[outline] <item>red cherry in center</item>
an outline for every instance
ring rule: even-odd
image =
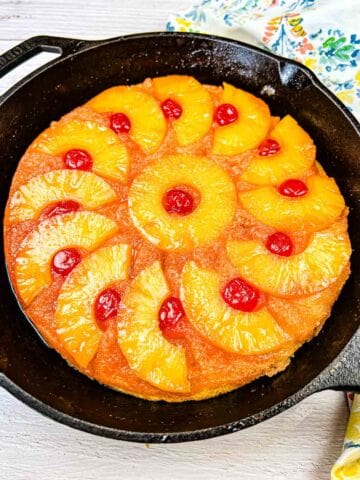
[[[117,291],[111,288],[107,288],[99,294],[95,302],[94,308],[96,320],[98,321],[100,328],[106,327],[103,323],[107,320],[116,316],[118,312],[121,298]]]
[[[195,208],[193,196],[188,192],[179,188],[175,188],[170,190],[166,192],[163,198],[163,205],[165,209],[168,213],[175,213],[182,216],[185,216],[193,212]]]
[[[231,307],[235,309],[240,311],[249,312],[253,311],[256,307],[260,296],[259,291],[254,287],[248,284],[247,282],[240,278],[235,278],[228,282],[222,292],[222,296],[225,302]]]
[[[276,154],[280,151],[281,148],[279,143],[276,140],[268,138],[270,139],[265,139],[258,147],[258,155],[263,156],[272,156]]]
[[[126,134],[130,131],[131,127],[131,122],[128,116],[123,113],[116,113],[110,116],[110,128],[117,133],[122,133]]]
[[[169,98],[168,98],[161,104],[161,108],[165,117],[168,119],[177,119],[181,117],[182,113],[182,109],[181,105],[174,100]]]
[[[52,272],[59,274],[63,276],[67,276],[71,272],[75,266],[79,264],[81,260],[81,256],[77,249],[73,248],[69,248],[58,251],[55,255],[52,260],[51,264],[51,268]]]
[[[279,193],[282,195],[290,197],[297,197],[304,196],[308,191],[308,189],[305,183],[300,180],[296,179],[289,179],[282,183],[278,188]]]
[[[225,126],[234,122],[238,119],[239,113],[238,115],[238,111],[234,105],[225,103],[220,105],[216,108],[214,116],[214,120],[221,126]]]
[[[80,205],[78,202],[71,200],[65,200],[67,201],[62,201],[55,204],[51,206],[45,210],[45,213],[48,218],[53,217],[60,214],[64,214],[72,212],[76,212],[80,207]]]
[[[176,326],[181,319],[185,316],[185,313],[181,302],[179,298],[173,297],[169,297],[165,299],[160,309],[158,317],[159,319],[159,326],[162,331],[169,329]]]
[[[280,232],[276,232],[269,236],[266,243],[266,248],[271,252],[278,255],[287,257],[291,255],[293,251],[293,243],[290,237],[284,233]]]
[[[65,153],[63,160],[66,168],[71,169],[85,170],[86,171],[91,170],[93,164],[91,155],[87,151],[80,149],[72,149]]]

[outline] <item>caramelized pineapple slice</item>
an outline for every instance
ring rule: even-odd
[[[275,317],[280,326],[288,333],[295,342],[302,343],[310,339],[317,334],[322,325],[329,316],[333,305],[338,296],[339,291],[348,277],[349,269],[347,266],[336,282],[329,288],[310,295],[289,297],[269,296],[268,301],[268,307],[270,311]]]
[[[235,107],[238,112],[238,119],[234,122],[228,125],[222,126],[217,126],[215,130],[212,153],[218,155],[236,155],[258,146],[261,141],[265,138],[270,127],[271,121],[270,110],[265,102],[251,94],[228,84],[224,83],[223,93],[220,100],[222,104],[229,104]]]
[[[159,327],[158,313],[163,302],[170,292],[160,265],[157,260],[150,266],[146,268],[135,278],[123,300],[125,310],[124,317],[120,319],[118,326],[118,339],[119,345],[129,364],[139,377],[160,389],[166,391],[184,393],[190,391],[190,386],[187,376],[187,366],[185,349],[169,342],[164,338]]]
[[[187,317],[196,329],[218,347],[228,352],[250,355],[263,354],[279,349],[287,340],[286,334],[279,326],[265,307],[253,312],[243,312],[232,309],[223,300],[220,293],[220,278],[217,272],[201,268],[193,261],[189,261],[184,268],[181,281],[181,298]]]
[[[129,207],[131,217],[135,225],[147,239],[163,250],[172,251],[188,251],[201,244],[215,239],[232,220],[235,212],[236,204],[236,197],[235,188],[231,178],[223,169],[204,157],[185,155],[173,155],[162,158],[148,167],[134,180],[129,193]],[[163,198],[166,192],[183,185],[190,187],[197,192],[200,199],[198,204],[193,212],[185,216],[167,213],[163,205]]]
[[[306,249],[302,252],[288,257],[280,256],[272,253],[260,242],[256,240],[248,241],[230,241],[227,246],[228,255],[231,261],[236,267],[242,277],[262,290],[276,296],[308,295],[324,289],[336,281],[348,264],[351,251],[349,238],[342,224],[336,223],[328,229],[313,234]]]
[[[241,177],[241,179],[252,184],[263,185],[272,184],[276,185],[281,183],[289,178],[295,178],[302,177],[312,166],[315,160],[316,149],[311,138],[298,124],[289,114],[280,121],[270,133],[270,138],[276,141],[280,147],[280,151],[274,155],[266,156],[257,155],[251,162]]]
[[[305,195],[297,197],[290,197],[282,195],[275,187],[270,186],[266,186],[240,193],[239,198],[244,208],[254,216],[259,221],[280,231],[305,231],[309,233],[329,227],[341,214],[345,207],[345,202],[335,182],[332,178],[315,175],[307,179],[306,184],[308,191]]]
[[[150,154],[155,152],[159,148],[165,136],[167,129],[167,125],[164,116],[158,103],[152,96],[135,86],[116,86],[102,92],[87,103],[88,106],[100,113],[123,113],[130,119],[131,125],[129,134],[134,141],[141,147],[143,151]]]
[[[39,294],[42,289],[51,284],[52,280],[50,265],[53,255],[66,247],[79,247],[90,251],[96,249],[99,245],[116,232],[118,228],[115,222],[109,218],[93,212],[82,211],[55,216],[40,223],[29,233],[22,243],[17,253],[15,269],[15,274],[17,290],[23,302],[26,306]]]
[[[90,155],[93,164],[92,169],[94,173],[126,183],[129,170],[129,157],[125,146],[119,138],[117,134],[110,129],[91,121],[72,120],[67,122],[60,122],[54,123],[37,138],[31,146],[32,149],[38,150],[52,155],[63,156],[71,150],[77,149],[86,151]]]
[[[78,170],[56,170],[33,177],[16,191],[10,199],[10,207],[9,218],[12,223],[38,218],[44,208],[54,202],[66,200],[76,200],[80,205],[89,210],[98,208],[107,203],[116,200],[117,196],[114,190],[100,177],[90,172],[86,172]]]
[[[61,288],[57,301],[57,306],[55,314],[55,319],[58,336],[67,352],[71,354],[77,364],[85,368],[97,352],[103,332],[97,324],[94,312],[94,303],[99,293],[111,284],[124,280],[128,277],[131,254],[130,247],[124,244],[120,244],[99,249],[86,257],[68,276]]]
[[[182,110],[181,116],[177,119],[173,121],[173,125],[179,145],[184,146],[194,143],[208,133],[212,125],[213,113],[213,105],[211,97],[208,91],[194,78],[190,76],[180,75],[170,75],[168,76],[155,78],[152,82],[154,88],[155,94],[159,99],[162,102],[168,99],[174,100],[181,106]]]

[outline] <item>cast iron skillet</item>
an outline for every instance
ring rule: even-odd
[[[360,246],[359,125],[346,108],[318,82],[312,73],[300,65],[238,42],[214,37],[180,33],[149,33],[101,41],[91,41],[46,37],[35,37],[14,48],[0,57],[0,77],[36,53],[43,51],[58,52],[60,57],[28,76],[0,98],[0,176],[1,210],[5,207],[11,179],[21,156],[34,137],[56,119],[104,89],[116,84],[142,82],[144,78],[175,73],[193,75],[202,82],[218,85],[224,80],[261,96],[269,103],[273,114],[292,114],[313,137],[318,149],[318,157],[330,175],[336,178],[350,208],[350,233],[354,251],[352,257],[352,275],[335,305],[331,316],[319,336],[299,350],[287,370],[271,378],[263,378],[231,393],[210,400],[177,404],[153,403],[115,392],[78,373],[43,343],[22,314],[8,281],[2,252],[0,264],[0,384],[22,401],[39,411],[65,424],[96,434],[123,440],[143,442],[176,442],[202,439],[236,431],[260,422],[295,404],[309,395],[327,388],[360,390],[360,275]]]

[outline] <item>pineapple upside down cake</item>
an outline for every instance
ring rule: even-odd
[[[208,398],[234,389],[265,375],[270,376],[286,368],[294,352],[321,329],[348,276],[351,248],[347,230],[347,209],[337,185],[316,160],[316,150],[312,139],[289,114],[282,118],[272,116],[266,102],[227,83],[220,87],[203,85],[191,76],[172,75],[151,79],[134,86],[116,86],[104,91],[50,126],[36,138],[25,153],[14,175],[5,216],[5,251],[10,278],[25,313],[44,338],[76,369],[105,385],[145,399],[173,401]]]

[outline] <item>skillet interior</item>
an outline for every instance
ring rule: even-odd
[[[69,55],[24,84],[5,99],[0,109],[0,173],[1,211],[3,215],[11,179],[18,161],[32,139],[50,123],[100,91],[114,84],[141,82],[147,77],[176,73],[193,75],[204,83],[219,84],[224,80],[261,96],[269,103],[273,114],[291,113],[312,136],[318,148],[318,158],[330,175],[335,177],[350,207],[350,234],[354,250],[352,258],[352,275],[335,306],[331,317],[318,337],[298,351],[289,369],[270,379],[261,379],[236,391],[211,400],[181,404],[151,403],[111,391],[69,368],[59,355],[45,346],[21,313],[8,282],[3,257],[0,264],[1,293],[0,300],[0,369],[7,376],[2,378],[8,389],[44,413],[73,426],[104,435],[135,441],[168,441],[193,440],[216,435],[248,426],[276,413],[316,390],[322,388],[321,379],[313,380],[339,353],[360,325],[359,310],[360,286],[355,281],[359,276],[359,223],[360,219],[359,160],[359,138],[356,130],[337,103],[323,91],[306,70],[294,64],[241,44],[211,37],[182,34],[145,34],[96,43],[77,54]]]

